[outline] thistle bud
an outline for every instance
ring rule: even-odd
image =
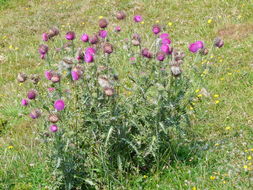
[[[47,33],[43,33],[42,36],[42,40],[44,41],[48,41],[49,39],[49,38]]]
[[[106,43],[103,45],[103,49],[104,53],[109,54],[111,54],[113,51],[113,47],[110,43]]]
[[[107,20],[103,18],[99,20],[99,27],[102,28],[106,28],[108,25],[109,24]]]
[[[124,11],[120,11],[116,13],[116,17],[118,20],[122,20],[125,19],[126,15]]]
[[[17,77],[18,82],[22,83],[26,81],[27,79],[27,75],[24,73],[19,73]]]

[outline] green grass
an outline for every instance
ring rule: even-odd
[[[37,48],[40,41],[41,33],[46,31],[51,26],[58,25],[63,34],[68,30],[91,33],[97,29],[98,16],[104,16],[117,23],[112,16],[115,11],[123,9],[129,14],[126,24],[122,25],[122,29],[132,26],[132,14],[142,14],[145,20],[145,24],[139,27],[143,34],[149,32],[152,25],[158,20],[162,24],[173,23],[168,29],[176,47],[187,52],[187,44],[200,39],[204,40],[207,44],[211,44],[214,37],[221,35],[225,41],[225,46],[214,54],[210,53],[205,60],[214,64],[205,76],[204,86],[199,86],[195,88],[206,88],[211,95],[210,97],[203,97],[196,103],[191,115],[192,123],[192,130],[195,136],[194,148],[198,150],[198,154],[186,156],[189,150],[177,150],[179,153],[169,168],[165,168],[157,173],[148,173],[143,176],[130,176],[126,179],[125,184],[115,185],[120,189],[191,189],[195,187],[199,189],[251,189],[253,181],[252,165],[253,161],[248,159],[249,155],[253,157],[253,151],[248,150],[253,148],[252,138],[253,134],[253,93],[252,89],[253,79],[252,69],[253,19],[253,10],[252,1],[230,0],[198,0],[182,1],[178,0],[142,1],[119,0],[115,1],[104,0],[99,2],[94,0],[68,0],[64,1],[48,0],[23,1],[11,0],[0,12],[0,77],[0,120],[7,121],[7,125],[2,126],[0,122],[0,189],[53,189],[51,170],[46,161],[47,149],[35,138],[41,126],[32,124],[27,118],[18,116],[20,111],[19,105],[21,97],[25,94],[23,86],[19,86],[15,80],[17,73],[22,71],[32,73],[41,71],[40,65],[44,63],[38,58]],[[186,58],[185,67],[193,61]],[[127,63],[122,63],[122,70],[127,68]],[[214,94],[218,94],[219,98],[213,98]],[[0,0],[0,7],[5,2]],[[213,21],[208,24],[209,18]],[[11,145],[14,149],[8,149]],[[219,100],[218,105],[214,102]]]

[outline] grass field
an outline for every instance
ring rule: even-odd
[[[18,85],[16,78],[18,72],[32,73],[41,71],[41,63],[37,51],[42,33],[52,26],[58,26],[63,33],[70,30],[74,30],[80,34],[84,32],[90,33],[96,29],[98,17],[103,16],[113,21],[113,14],[118,10],[125,10],[129,16],[122,29],[131,27],[131,20],[133,15],[140,14],[144,17],[144,24],[139,27],[143,34],[150,32],[150,27],[156,22],[167,26],[167,31],[171,36],[176,46],[188,53],[186,45],[197,40],[202,40],[211,45],[213,39],[217,36],[223,37],[226,45],[214,54],[210,52],[204,61],[212,64],[212,69],[204,73],[204,86],[196,86],[196,96],[200,93],[198,89],[205,88],[211,96],[202,96],[191,112],[192,128],[195,137],[194,154],[188,148],[177,150],[178,156],[171,166],[156,173],[148,173],[143,176],[130,176],[125,180],[125,184],[115,184],[115,189],[206,189],[221,190],[242,189],[253,189],[253,99],[253,63],[252,59],[253,51],[253,2],[249,0],[189,0],[185,1],[175,0],[163,0],[157,1],[141,0],[104,0],[100,1],[92,0],[12,0],[8,1],[0,0],[0,189],[13,189],[17,190],[36,189],[53,189],[56,185],[51,175],[53,171],[45,160],[48,150],[36,137],[41,125],[32,123],[28,118],[21,117],[19,104],[23,93],[23,87]],[[122,67],[127,68],[127,63],[122,63]],[[187,60],[185,64],[190,64],[191,60]]]

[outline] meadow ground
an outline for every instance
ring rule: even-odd
[[[139,29],[144,33],[150,32],[150,26],[157,22],[165,24],[176,46],[187,52],[187,45],[197,40],[202,40],[211,45],[213,38],[219,36],[225,40],[225,46],[214,54],[210,53],[204,61],[213,64],[212,69],[204,73],[205,87],[211,96],[200,95],[202,86],[196,87],[196,94],[201,100],[190,109],[195,142],[195,146],[199,151],[193,155],[187,150],[178,150],[177,160],[172,163],[170,167],[156,173],[148,173],[143,176],[129,176],[118,189],[200,189],[253,189],[253,145],[252,141],[253,133],[253,63],[252,58],[253,52],[252,48],[253,40],[253,4],[251,0],[189,0],[185,1],[175,0],[161,0],[157,1],[143,0],[104,0],[100,1],[92,0],[67,0],[63,1],[57,0],[0,0],[0,189],[45,189],[52,186],[51,170],[48,166],[45,158],[48,150],[37,140],[36,135],[39,127],[26,118],[20,116],[20,93],[22,89],[16,81],[16,74],[21,71],[29,73],[39,72],[41,63],[37,51],[42,32],[46,31],[52,26],[58,26],[63,31],[73,30],[79,33],[94,31],[99,15],[111,19],[116,10],[125,10],[129,16],[127,22],[122,28],[131,26],[132,14],[143,14],[144,22]],[[122,63],[122,67],[127,68],[127,63]]]

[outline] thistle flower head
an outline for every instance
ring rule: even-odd
[[[189,45],[189,51],[193,52],[191,53],[196,53],[201,49],[204,47],[204,43],[201,41],[196,41],[196,42]]]
[[[167,54],[171,54],[173,51],[172,47],[171,47],[167,44],[162,44],[160,48],[161,51]]]
[[[164,60],[166,56],[167,55],[163,52],[161,51],[157,53],[156,57],[158,61],[164,61]]]
[[[57,83],[60,82],[61,78],[60,74],[56,73],[53,73],[52,78],[51,76],[51,80],[53,83]]]
[[[27,95],[28,99],[32,100],[36,98],[37,96],[37,92],[35,90],[31,90],[27,92],[29,93]]]
[[[18,82],[22,83],[26,81],[27,79],[27,75],[24,73],[19,73],[17,77]]]
[[[219,48],[223,47],[224,45],[224,41],[220,38],[218,37],[214,39],[214,46],[218,47]]]
[[[121,27],[120,26],[116,26],[115,29],[116,32],[120,32],[121,31]]]
[[[38,109],[34,109],[36,110],[31,111],[30,116],[32,119],[36,119],[40,117],[41,115],[41,111]]]
[[[156,26],[155,24],[152,28],[153,33],[157,35],[157,34],[161,32],[161,27],[160,26],[156,24]]]
[[[42,43],[39,47],[39,53],[42,55],[46,55],[48,52],[48,46],[43,44]]]
[[[109,33],[105,30],[100,30],[99,32],[99,36],[102,38],[106,38],[107,37],[107,33]]]
[[[120,11],[116,13],[116,17],[118,20],[122,20],[125,19],[126,15],[124,11]]]
[[[47,34],[49,39],[53,38],[53,37],[58,35],[59,33],[59,29],[58,28],[54,26],[55,27],[53,27],[49,30],[48,34]]]
[[[99,27],[102,28],[106,28],[108,25],[109,24],[107,20],[103,18],[99,20]]]
[[[50,131],[54,133],[58,131],[58,126],[56,125],[51,125],[50,127]]]
[[[68,32],[67,32],[65,36],[67,40],[74,40],[76,36],[75,37],[75,32],[71,31],[70,31]]]
[[[168,38],[163,38],[161,43],[163,44],[167,44],[165,45],[169,44],[168,45],[171,44],[171,40]]]
[[[111,54],[113,52],[113,48],[112,44],[108,43],[105,43],[103,46],[103,52],[107,54]]]
[[[181,75],[182,71],[180,67],[176,65],[172,65],[171,68],[171,72],[174,77],[177,77]]]
[[[90,54],[95,55],[96,54],[96,50],[94,48],[90,47],[89,47],[85,49],[85,54]]]
[[[160,36],[161,39],[169,38],[169,34],[167,33],[162,33]]]
[[[27,106],[29,102],[27,99],[22,99],[21,102],[22,107],[23,106]]]
[[[86,42],[90,41],[89,40],[89,36],[87,34],[83,34],[81,37],[81,41]]]
[[[42,40],[44,41],[48,41],[49,39],[49,38],[47,33],[43,33],[42,36]]]
[[[60,120],[59,119],[58,115],[54,114],[50,114],[48,117],[48,121],[52,123],[56,123]]]
[[[85,53],[85,55],[84,59],[86,63],[92,63],[94,60],[93,54],[89,53]]]
[[[57,111],[61,111],[65,108],[65,104],[63,100],[59,99],[60,100],[56,100],[54,103],[54,107]]]
[[[144,48],[141,53],[142,55],[143,56],[147,58],[152,58],[153,56],[151,52],[150,52],[148,48]]]
[[[33,84],[38,84],[38,83],[40,80],[40,76],[36,74],[32,74],[30,77],[30,81],[31,80]]]
[[[95,35],[91,37],[89,41],[91,44],[97,44],[99,41],[99,39],[97,35]]]
[[[135,16],[134,17],[134,21],[137,22],[142,22],[143,19],[141,15],[137,15]]]

